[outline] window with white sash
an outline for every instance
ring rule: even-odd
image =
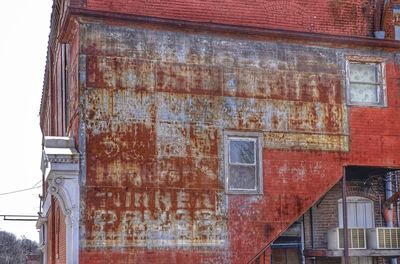
[[[225,132],[224,148],[225,160],[225,185],[227,193],[232,193],[257,194],[262,193],[262,178],[261,153],[260,134],[248,132]]]
[[[386,106],[386,94],[385,71],[385,66],[383,62],[363,60],[349,60],[347,63],[347,76],[346,80],[347,86],[347,102],[349,105],[370,106]]]

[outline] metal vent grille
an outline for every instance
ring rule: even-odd
[[[366,236],[365,229],[363,228],[349,228],[348,230],[348,234],[349,248],[356,249],[362,249],[366,248]],[[344,248],[344,240],[343,229],[339,229],[339,248]]]
[[[378,242],[379,248],[386,249],[391,249],[400,248],[400,229],[398,228],[377,228],[378,240]]]

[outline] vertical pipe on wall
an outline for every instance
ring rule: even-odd
[[[309,211],[310,221],[311,243],[311,248],[314,249],[315,249],[315,244],[314,240],[315,236],[315,232],[313,220],[313,215],[314,207],[313,205]],[[313,259],[313,263],[315,264],[316,263],[316,259],[315,257],[311,258]]]
[[[392,173],[390,172],[388,173],[387,173],[385,181],[385,198],[386,200],[392,197],[393,193],[392,186]],[[385,205],[385,218],[386,226],[389,227],[393,227],[393,205],[391,204],[387,207],[387,209]],[[391,258],[391,264],[397,264],[397,258]]]
[[[386,176],[385,181],[385,200],[389,199],[393,194],[392,187],[392,178],[390,173],[389,172]],[[391,203],[387,208],[385,205],[385,218],[386,226],[389,227],[393,227],[393,218],[392,211],[393,207]]]
[[[312,206],[309,212],[310,216],[310,220],[311,242],[311,248],[313,249],[315,248],[314,241],[315,231],[314,231],[313,214],[314,207]]]
[[[343,250],[344,256],[344,264],[349,264],[349,257],[348,238],[348,231],[347,212],[347,192],[346,173],[346,167],[343,167],[342,187],[342,201],[343,207],[342,205],[343,215],[343,228],[344,248],[344,252]]]
[[[300,228],[301,226],[301,242],[300,249],[301,263],[304,264],[305,262],[304,254],[303,254],[305,247],[305,233],[304,229],[305,231],[304,224],[304,214],[303,214],[301,223]]]
[[[396,226],[399,227],[399,203],[397,200],[396,205]],[[398,184],[398,179],[399,181],[398,177],[399,173],[398,172],[400,171],[396,171],[395,174],[395,191],[397,192],[399,191]]]

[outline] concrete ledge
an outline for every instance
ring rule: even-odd
[[[354,249],[349,249],[349,256],[355,256],[376,257],[378,256],[383,257],[389,257],[400,256],[400,249],[381,249],[383,250],[375,249],[364,249],[360,250]],[[307,257],[342,257],[343,255],[343,250],[338,250],[318,249],[305,249],[304,252],[304,256]]]

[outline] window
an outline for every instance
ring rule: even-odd
[[[355,196],[351,196],[347,198],[347,212],[348,228],[360,228],[358,227],[367,228],[372,228],[375,226],[374,221],[374,216],[373,201],[369,199]],[[350,257],[350,264],[372,264],[373,262],[371,257]],[[338,200],[338,205],[339,227],[343,228],[343,208],[342,199]]]
[[[271,252],[271,262],[269,263],[276,264],[299,264],[303,263],[302,260],[302,240],[303,228],[301,222],[296,222],[287,229],[287,230],[276,239],[271,246],[272,251]]]
[[[372,61],[356,61],[350,60],[347,64],[347,103],[351,105],[374,106],[386,106],[386,89],[384,71],[384,65],[382,62]]]
[[[241,133],[225,132],[225,177],[226,191],[230,193],[240,193],[257,194],[262,193],[262,175],[261,156],[260,135],[256,133]]]
[[[361,197],[355,196],[347,197],[347,209],[348,227],[351,228],[363,227],[366,228],[374,228],[374,217],[373,202],[369,199]],[[343,228],[343,211],[342,198],[338,202],[339,227]]]
[[[395,40],[400,40],[400,26],[395,26]]]
[[[60,89],[61,87],[61,98],[60,96],[61,104],[60,102],[61,108],[62,118],[62,131],[63,135],[67,136],[68,135],[68,131],[70,119],[69,114],[69,95],[70,97],[69,90],[69,86],[68,82],[69,74],[68,76],[69,58],[69,53],[70,49],[69,44],[61,44],[61,65],[60,70],[61,84]]]

